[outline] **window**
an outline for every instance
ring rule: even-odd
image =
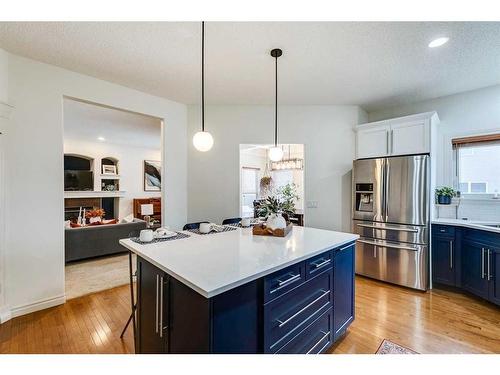
[[[495,135],[472,137],[452,140],[453,146],[456,153],[457,173],[458,190],[462,193],[467,194],[493,194],[500,191],[500,135]]]
[[[275,170],[271,172],[271,175],[273,180],[274,188],[277,189],[286,185],[294,183],[293,171],[291,170]]]
[[[254,168],[242,167],[241,176],[241,190],[242,194],[241,201],[241,211],[242,217],[254,217],[253,205],[253,201],[257,199],[259,183],[258,178],[260,169]]]

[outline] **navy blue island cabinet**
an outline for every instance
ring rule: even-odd
[[[435,224],[432,228],[432,266],[434,283],[443,284],[460,288],[470,293],[500,306],[500,233],[457,226]]]
[[[137,331],[135,344],[137,353],[323,353],[344,334],[354,319],[354,242],[324,252],[263,277],[209,298],[203,296],[142,258],[137,257]]]

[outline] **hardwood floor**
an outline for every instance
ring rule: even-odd
[[[500,353],[500,308],[469,296],[451,291],[436,289],[431,292],[423,293],[363,278],[356,277],[356,319],[344,338],[331,349],[330,353],[374,353],[384,338],[388,339],[421,353]],[[123,341],[119,337],[121,330],[127,319],[130,311],[128,285],[70,300],[64,305],[16,318],[0,326],[0,353],[133,353],[132,328],[128,330]]]
[[[329,351],[333,353],[374,353],[384,338],[423,354],[438,353],[500,353],[500,308],[471,296],[449,290],[437,289],[425,293],[403,288],[361,277],[356,277],[356,313],[355,320],[345,336]]]
[[[119,287],[72,299],[63,305],[19,317],[0,325],[0,353],[111,353],[134,353],[132,327],[128,329],[123,341],[119,337],[122,329],[127,320],[130,313],[130,290],[128,286]]]

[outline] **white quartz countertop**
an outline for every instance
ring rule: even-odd
[[[500,227],[488,226],[489,225],[500,225],[500,223],[496,222],[482,221],[473,220],[453,219],[443,218],[433,219],[432,222],[434,224],[438,224],[458,226],[487,231],[493,232],[500,233]]]
[[[283,238],[266,236],[256,236],[252,234],[251,228],[241,229],[207,235],[198,235],[190,232],[190,238],[140,245],[128,239],[121,239],[119,243],[206,297],[209,298],[269,274],[335,247],[343,245],[355,240],[360,237],[354,234],[303,227],[294,226],[290,234]]]

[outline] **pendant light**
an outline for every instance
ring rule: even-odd
[[[205,131],[204,120],[205,116],[204,109],[204,22],[202,22],[202,44],[201,59],[202,71],[201,76],[202,80],[201,87],[201,124],[202,126],[201,131],[196,133],[193,138],[193,144],[195,148],[199,151],[204,152],[209,151],[212,147],[214,142],[211,134]]]
[[[270,160],[275,162],[281,160],[283,156],[283,152],[282,148],[278,147],[278,133],[277,112],[278,90],[278,59],[282,54],[282,49],[273,49],[270,54],[275,58],[275,126],[274,143],[274,147],[269,149],[269,156]]]

